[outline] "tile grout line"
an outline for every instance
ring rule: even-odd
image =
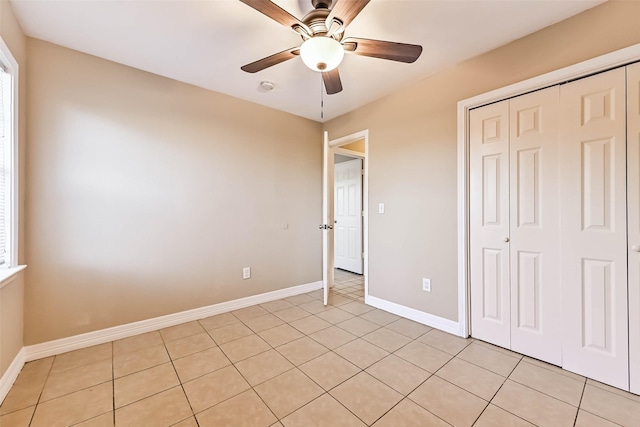
[[[574,406],[570,404],[545,393],[527,386],[510,378],[510,376],[517,367],[521,362],[527,363],[523,357],[520,361],[513,369],[510,373],[508,377],[505,377],[505,380],[501,386],[496,392],[492,398],[489,403],[514,416],[518,418],[523,420],[528,423],[533,424],[531,421],[527,420],[505,408],[493,402],[495,398],[504,385],[509,380],[535,392],[542,394],[550,398],[566,404],[572,407],[577,409],[576,415],[580,408]]]
[[[623,427],[628,427],[618,423],[610,420],[598,414],[596,414],[590,411],[580,408],[578,409],[589,414],[597,418],[605,421],[616,426]]]
[[[631,401],[631,402],[640,403],[640,400],[639,400],[625,396],[596,385],[592,384],[588,384],[588,381],[591,379],[586,379],[586,384],[590,386],[596,388],[601,391],[606,392],[617,397],[618,397]],[[626,393],[630,394],[632,393],[625,391],[627,390],[620,389],[616,389]],[[640,395],[636,395],[634,394],[635,397],[640,397]],[[597,381],[595,380],[590,380],[593,381]],[[612,387],[614,386],[610,386],[608,387]],[[603,383],[598,383],[601,384]]]
[[[116,420],[115,396],[115,352],[113,342],[112,340],[111,345],[111,349],[112,357],[111,361],[112,369],[112,409],[113,413],[112,418],[113,426],[115,426]]]
[[[576,406],[559,398],[540,390],[538,390],[528,385],[516,380],[509,377],[505,378],[511,381],[524,387],[535,392],[537,392],[545,396],[570,406],[574,408],[580,409],[580,405]],[[581,394],[581,400],[582,398],[582,394],[584,391]]]
[[[530,356],[527,356],[523,354],[522,361],[528,364],[562,376],[571,379],[575,381],[580,382],[581,380],[574,378],[573,375],[581,376],[586,382],[586,378],[580,375],[564,369],[560,366],[534,358]],[[553,367],[557,368],[561,371],[559,372],[553,369],[549,369],[549,367],[528,361],[527,358],[541,363],[550,365]],[[572,375],[567,375],[567,373],[574,374]]]
[[[191,417],[188,417],[173,424],[174,425],[182,422],[192,417],[196,422],[199,427],[199,423],[195,415],[196,415],[191,402],[189,399],[185,389],[184,390],[184,385],[179,375],[175,366],[174,360],[168,350],[166,346],[166,341],[164,346],[170,362],[172,366],[180,387],[183,393],[191,411]],[[161,393],[170,390],[175,387],[170,388],[162,391]],[[204,329],[198,320],[196,323]],[[210,337],[214,343],[215,345],[215,341]]]
[[[377,420],[374,423],[378,421],[404,400],[408,400],[424,410],[431,414],[438,419],[443,421],[446,425],[452,425],[446,421],[439,416],[428,409],[424,407],[409,397],[415,391],[424,384],[432,377],[436,374],[431,372],[417,366],[418,365],[413,365],[421,369],[430,374],[429,376],[404,396],[404,393],[400,393],[404,397],[398,402]],[[410,364],[412,362],[406,361]],[[399,355],[395,357],[400,357]],[[426,333],[422,335],[421,336],[425,335]],[[416,338],[414,341],[418,339]]]
[[[36,401],[34,411],[32,415],[31,419],[29,423],[29,427],[34,422],[36,413],[40,404],[40,401],[45,388],[50,376],[53,369],[54,364],[58,356],[56,355],[53,360],[46,376],[46,378],[41,391],[40,392]]]
[[[584,399],[584,394],[586,390],[587,383],[586,378],[583,384],[582,391],[580,397],[580,399],[578,405],[578,409],[576,412],[576,417],[575,415],[573,426],[576,426],[577,421],[582,403],[583,397]]]

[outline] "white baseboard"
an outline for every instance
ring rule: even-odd
[[[24,347],[23,352],[24,361],[31,361],[124,338],[204,318],[263,303],[309,292],[322,288],[322,281],[287,288],[234,300],[136,322],[100,330],[69,337]]]
[[[8,393],[23,367],[26,361],[25,355],[25,351],[24,346],[14,358],[12,362],[7,369],[0,379],[0,403],[1,405]]]
[[[460,333],[459,323],[451,320],[430,314],[379,298],[368,295],[365,298],[365,303],[374,307],[387,311],[391,313],[417,322],[458,336]]]

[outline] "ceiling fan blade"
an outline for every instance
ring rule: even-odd
[[[344,30],[362,10],[369,2],[371,0],[337,0],[326,19],[326,27],[330,29],[336,26],[332,26],[334,18],[339,20],[342,24],[339,31],[344,31]],[[331,34],[327,35],[331,37]]]
[[[327,94],[330,95],[338,93],[342,91],[343,89],[339,73],[337,68],[327,72],[322,72],[322,76]]]
[[[262,70],[293,58],[299,56],[299,48],[295,47],[269,56],[241,67],[242,70],[249,73],[255,73]]]
[[[283,25],[293,29],[293,30],[302,35],[304,33],[308,36],[312,35],[311,30],[303,23],[295,17],[271,1],[269,0],[239,0],[243,3],[251,7]]]
[[[413,63],[418,59],[422,52],[422,46],[418,45],[409,44],[385,41],[356,38],[348,38],[342,41],[345,51],[354,53],[358,55],[366,56],[408,63]]]

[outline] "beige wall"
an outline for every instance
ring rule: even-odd
[[[27,196],[28,214],[25,343],[32,344],[321,280],[321,236],[316,228],[321,216],[321,124],[168,79],[34,39],[29,39],[28,157]],[[252,267],[252,279],[242,281],[242,267]]]
[[[12,281],[4,286],[0,291],[0,378],[5,372],[23,346],[23,336],[24,290],[23,273],[19,273]]]
[[[23,300],[24,288],[23,273],[19,273],[17,277],[0,290],[0,378],[4,374],[11,363],[23,346]],[[0,35],[19,65],[19,111],[18,146],[20,182],[23,183],[25,178],[25,164],[24,160],[26,136],[25,118],[26,108],[26,39],[10,6],[7,1],[0,1]],[[19,188],[18,202],[21,214],[18,220],[19,230],[19,259],[22,264],[24,259],[24,185]]]
[[[640,42],[637,19],[640,14],[640,2],[612,1],[493,51],[446,70],[383,99],[326,123],[324,127],[333,139],[369,128],[369,209],[370,213],[369,267],[369,291],[374,296],[452,320],[457,320],[457,164],[456,103],[460,100],[610,52]],[[421,291],[421,277],[431,278],[432,293]],[[375,208],[380,203],[385,203],[385,214],[379,214]]]

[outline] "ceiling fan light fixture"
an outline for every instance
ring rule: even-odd
[[[300,48],[300,56],[307,67],[318,72],[325,72],[333,70],[340,64],[344,57],[344,50],[341,44],[336,40],[330,37],[320,36],[316,36],[304,41]]]

